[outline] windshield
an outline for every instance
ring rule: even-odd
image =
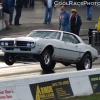
[[[60,39],[61,32],[60,34],[60,32],[52,31],[35,31],[31,32],[28,36],[29,37],[33,37],[33,38],[37,37],[42,38],[47,38],[56,39]]]

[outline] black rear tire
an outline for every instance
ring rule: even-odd
[[[14,55],[9,53],[5,53],[4,56],[4,60],[7,65],[13,65],[15,61]]]
[[[42,54],[40,56],[40,62],[41,68],[45,71],[50,71],[54,69],[56,62],[55,63],[52,59],[52,55],[50,51],[48,50],[44,50]]]
[[[92,67],[92,58],[89,54],[85,54],[81,60],[76,64],[76,69],[79,70],[85,70],[93,68]]]

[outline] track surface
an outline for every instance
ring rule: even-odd
[[[44,20],[44,16],[45,8],[42,2],[37,1],[36,3],[35,1],[35,8],[33,9],[28,8],[24,9],[23,8],[22,16],[20,20],[21,26],[16,26],[12,25],[12,30],[7,31],[5,30],[0,31],[0,39],[6,37],[14,37],[25,36],[30,32],[35,29],[54,29],[58,30],[59,26],[58,21],[59,23],[59,17],[60,9],[59,7],[53,10],[53,16],[51,25],[46,25],[42,24]],[[13,65],[11,66],[7,66],[4,62],[0,62],[0,80],[4,80],[11,79],[19,78],[31,76],[36,76],[47,74],[53,73],[51,74],[67,72],[76,71],[76,68],[71,66],[68,66],[68,67],[58,63],[55,67],[53,72],[43,72],[39,64],[39,63],[28,62],[27,64],[24,64],[24,62],[21,63],[17,62]],[[82,25],[81,29],[80,36],[84,41],[86,43],[88,43],[88,29],[90,28],[94,28],[94,27],[98,20],[99,15],[100,17],[99,11],[100,13],[100,7],[94,7],[93,18],[93,20],[91,21],[87,21],[86,11],[86,7],[85,6],[78,8],[80,7],[75,6],[74,8],[76,8],[78,12],[79,15],[81,16],[83,24]],[[100,57],[98,60],[94,62],[93,67],[94,68],[100,68]],[[70,13],[70,11],[73,7],[73,6],[71,7],[67,7],[67,9]],[[0,55],[1,55],[0,59],[2,59],[3,53],[0,49]],[[37,7],[38,4],[38,9]],[[14,14],[15,16],[15,13]]]
[[[59,63],[57,63],[54,69],[54,71],[48,72],[44,72],[41,68],[39,63],[29,62],[16,62],[14,65],[10,66],[6,65],[4,62],[0,62],[0,80],[5,80],[9,79],[25,77],[37,75],[40,76],[38,75],[51,74],[58,73],[67,72],[76,71],[76,68],[72,66],[65,66]],[[93,68],[100,68],[100,64],[99,60],[100,62],[100,57],[98,60],[93,63]]]

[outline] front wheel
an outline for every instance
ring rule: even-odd
[[[4,59],[5,63],[8,65],[13,65],[15,61],[15,59],[13,55],[14,54],[6,53],[5,52]]]
[[[52,55],[50,51],[48,50],[44,50],[42,54],[40,56],[40,60],[41,68],[46,71],[48,71],[52,70],[55,66],[56,62],[52,61]]]
[[[93,68],[92,67],[92,58],[89,54],[85,54],[87,55],[84,55],[82,59],[76,64],[76,69],[79,70],[85,70]]]

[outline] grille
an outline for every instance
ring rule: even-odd
[[[7,50],[14,50],[14,48],[4,48]]]
[[[16,46],[27,46],[27,42],[25,41],[16,41]]]
[[[8,46],[14,46],[14,41],[8,41]]]

